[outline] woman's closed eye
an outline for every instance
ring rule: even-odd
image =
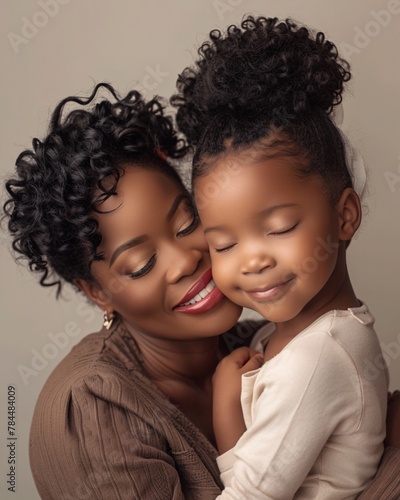
[[[156,262],[157,255],[153,254],[146,264],[141,268],[135,271],[126,273],[127,276],[133,279],[137,279],[142,277],[148,273],[154,266]]]
[[[188,235],[194,231],[198,227],[199,223],[199,218],[197,212],[193,209],[190,206],[187,211],[187,215],[184,222],[180,226],[177,232],[177,237],[183,237]],[[143,277],[151,271],[155,265],[157,260],[157,253],[154,253],[146,263],[143,267],[134,271],[127,272],[125,273],[129,278],[133,279],[137,279]]]
[[[178,237],[183,237],[188,235],[191,233],[198,227],[199,223],[199,218],[197,213],[194,209],[190,208],[190,212],[188,212],[188,216],[183,224],[181,225],[177,234]]]

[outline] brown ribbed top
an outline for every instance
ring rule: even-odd
[[[59,363],[46,382],[36,404],[30,435],[30,460],[33,476],[40,495],[44,500],[115,499],[164,500],[213,499],[219,494],[221,485],[215,459],[218,453],[205,437],[188,419],[145,375],[141,367],[141,355],[134,340],[120,322],[109,331],[105,330],[87,336]]]

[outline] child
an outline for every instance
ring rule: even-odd
[[[210,33],[211,41],[203,44],[196,69],[186,69],[177,86],[182,93],[171,101],[178,106],[177,123],[196,149],[193,161],[193,186],[199,213],[211,252],[214,280],[223,293],[236,303],[257,311],[269,321],[261,366],[257,367],[258,357],[244,348],[233,353],[218,365],[214,378],[214,428],[220,454],[218,461],[225,489],[219,498],[330,499],[356,498],[374,476],[382,454],[385,431],[387,376],[381,364],[381,350],[373,326],[374,318],[353,290],[346,264],[346,249],[361,223],[361,203],[356,191],[357,177],[353,180],[348,170],[344,139],[330,117],[333,107],[341,102],[344,83],[350,79],[348,64],[339,57],[335,46],[320,33],[316,35],[290,21],[248,17],[240,27],[231,26],[224,36],[217,30]],[[366,368],[376,366],[373,377]]]

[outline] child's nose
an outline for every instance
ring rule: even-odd
[[[247,251],[242,253],[242,259],[241,272],[244,274],[251,274],[255,273],[257,274],[261,272],[267,268],[275,266],[275,261],[273,257],[267,250],[264,243],[258,245],[248,245]]]

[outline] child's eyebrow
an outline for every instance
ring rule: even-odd
[[[277,211],[282,209],[294,207],[299,205],[293,203],[284,203],[286,204],[275,205],[277,206],[268,207],[265,209],[261,211],[259,215],[264,215],[268,216]]]
[[[286,204],[275,205],[277,206],[268,207],[260,212],[259,215],[262,216],[269,216],[276,212],[277,211],[287,208],[298,206],[297,204],[293,203],[284,203]],[[212,232],[224,231],[227,228],[223,225],[218,225],[220,226],[215,226],[204,228],[203,229],[205,234]]]

